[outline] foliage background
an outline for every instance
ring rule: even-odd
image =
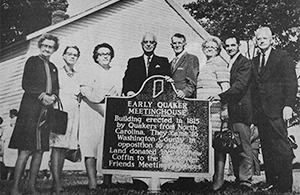
[[[51,25],[51,15],[54,10],[59,10],[66,11],[68,6],[67,0],[1,0],[0,25],[0,41],[1,39],[0,49],[6,47],[23,39],[29,34],[33,32],[48,26]]]
[[[274,34],[275,40],[276,41],[275,46],[288,50],[292,54],[293,54],[296,60],[299,60],[299,54],[300,42],[299,38],[300,32],[300,0],[200,0],[184,5],[184,6],[195,19],[211,34],[219,37],[223,39],[232,34],[239,36],[241,40],[253,40],[254,31],[261,26],[269,26]]]

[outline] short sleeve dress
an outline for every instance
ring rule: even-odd
[[[221,93],[222,89],[220,84],[223,82],[230,82],[230,73],[228,67],[227,69],[227,64],[219,55],[208,60],[205,65],[201,68],[200,73],[198,77],[197,84],[197,99],[201,99],[205,100],[209,97],[211,96],[215,96]],[[211,115],[212,131],[214,132],[220,130],[221,122],[220,118],[220,114],[221,104],[219,103],[213,103],[211,107]]]
[[[83,100],[80,107],[80,119],[79,138],[82,155],[86,157],[93,157],[97,158],[99,144],[100,144],[102,139],[104,128],[104,119],[98,112],[93,109]],[[103,69],[100,65],[95,64],[95,65],[89,67],[89,68],[86,72],[82,74],[81,81],[81,85],[86,85],[92,88],[94,93],[102,100],[105,96],[111,94],[112,91],[117,91],[120,95],[121,77],[117,75],[119,75],[117,68],[112,67],[108,70]],[[96,106],[100,106],[105,110],[105,104],[101,101],[95,102]]]
[[[5,165],[5,166],[10,167],[14,167],[18,156],[18,150],[14,149],[12,149],[8,148],[9,143],[13,130],[16,121],[16,117],[11,119],[10,124],[4,131],[3,134],[2,139],[4,143],[3,144],[4,153],[3,157],[3,161]]]
[[[64,111],[68,112],[68,123],[66,133],[65,135],[61,135],[53,133],[50,134],[50,146],[53,147],[75,149],[78,147],[78,139],[79,117],[79,104],[77,100],[77,96],[80,91],[79,84],[80,76],[79,72],[75,71],[71,74],[67,74],[67,73],[64,67],[59,69],[59,96],[61,100],[63,107]]]

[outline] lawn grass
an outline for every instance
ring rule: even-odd
[[[147,191],[147,187],[144,183],[134,179],[132,183],[116,183],[112,184],[109,188],[105,188],[102,184],[102,177],[98,177],[98,186],[95,191],[90,191],[88,188],[85,172],[78,172],[74,171],[72,172],[64,172],[62,181],[64,192],[61,194],[66,195],[87,195],[91,194],[104,195],[148,195],[152,194],[161,195],[208,195],[212,194],[235,195],[253,195],[251,194],[260,195],[293,195],[300,194],[295,192],[291,193],[287,193],[263,192],[257,189],[259,184],[256,184],[254,187],[256,191],[245,193],[240,191],[235,187],[233,182],[226,181],[226,185],[227,187],[225,191],[221,193],[210,193],[206,190],[211,186],[211,182],[207,180],[204,180],[190,185],[188,184],[169,183],[161,187],[162,190],[159,192],[155,192]],[[44,178],[40,175],[37,181],[37,185],[36,186],[39,192],[43,195],[51,195],[52,193],[51,186],[53,181],[49,178],[44,177]],[[8,195],[13,181],[1,180],[0,185],[0,195]],[[28,180],[24,179],[21,182],[21,190],[25,195],[27,191],[26,185]]]

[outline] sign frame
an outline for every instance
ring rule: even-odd
[[[213,173],[214,165],[214,161],[212,143],[212,135],[210,117],[210,110],[211,102],[208,102],[208,111],[207,115],[208,119],[208,172],[204,173],[194,172],[174,172],[160,171],[138,170],[109,169],[102,167],[103,163],[103,156],[105,140],[104,139],[106,123],[107,107],[106,103],[108,99],[119,99],[130,100],[134,98],[140,94],[148,81],[152,80],[157,81],[157,80],[169,83],[172,87],[172,88],[176,95],[176,90],[174,84],[170,82],[167,82],[165,76],[153,76],[146,79],[139,91],[135,95],[128,97],[118,96],[114,96],[106,97],[105,104],[105,110],[104,123],[102,129],[101,144],[99,144],[98,161],[98,169],[100,173],[105,174],[113,174],[130,175],[132,178],[141,180],[148,184],[150,190],[155,191],[159,191],[162,184],[168,181],[176,179],[180,177],[211,178]],[[161,91],[155,92],[155,89],[153,89],[153,98],[158,97],[164,90],[162,86]],[[191,101],[198,101],[200,99],[184,98],[184,100]],[[164,86],[164,83],[161,85]],[[200,100],[201,101],[205,100]]]

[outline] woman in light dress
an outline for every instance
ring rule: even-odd
[[[96,64],[85,68],[86,71],[81,80],[81,94],[83,98],[80,109],[80,128],[79,137],[82,155],[84,156],[85,164],[88,176],[88,183],[89,189],[93,190],[97,187],[96,176],[96,171],[98,147],[101,142],[104,129],[103,130],[104,118],[104,102],[105,96],[116,95],[118,91],[115,84],[118,79],[117,74],[117,70],[110,66],[110,63],[114,56],[114,52],[113,47],[106,43],[98,44],[94,49],[93,58]]]
[[[215,37],[210,37],[203,42],[202,47],[203,51],[207,58],[206,64],[201,68],[197,83],[197,99],[202,99],[206,100],[211,98],[209,97],[215,97],[222,92],[226,91],[229,87],[230,74],[227,67],[227,63],[221,58],[220,54],[222,46],[219,38]],[[219,101],[212,103],[210,114],[212,127],[212,133],[220,130],[221,124],[221,116],[227,116],[227,105],[222,105]],[[218,152],[215,152],[215,173],[213,177],[213,190],[215,191],[219,190],[222,186],[224,182],[224,164],[221,158],[225,158],[223,154],[219,154]]]
[[[80,93],[79,86],[79,75],[74,67],[80,55],[80,49],[76,46],[67,46],[63,53],[63,60],[65,61],[65,65],[59,70],[59,96],[61,100],[63,106],[63,110],[68,113],[68,123],[66,133],[65,135],[61,135],[53,133],[50,134],[50,146],[52,147],[51,158],[51,170],[53,177],[53,190],[56,194],[60,194],[62,191],[61,177],[65,159],[65,155],[66,149],[77,149],[78,145],[78,140],[79,114],[79,109],[78,94]]]
[[[17,115],[18,111],[15,109],[13,109],[9,111],[10,120],[10,124],[9,127],[4,130],[3,134],[2,139],[4,143],[4,150],[3,161],[5,165],[8,169],[7,178],[7,180],[9,180],[11,175],[13,172],[14,168],[18,155],[18,150],[8,148],[9,142],[14,128],[17,117]]]

